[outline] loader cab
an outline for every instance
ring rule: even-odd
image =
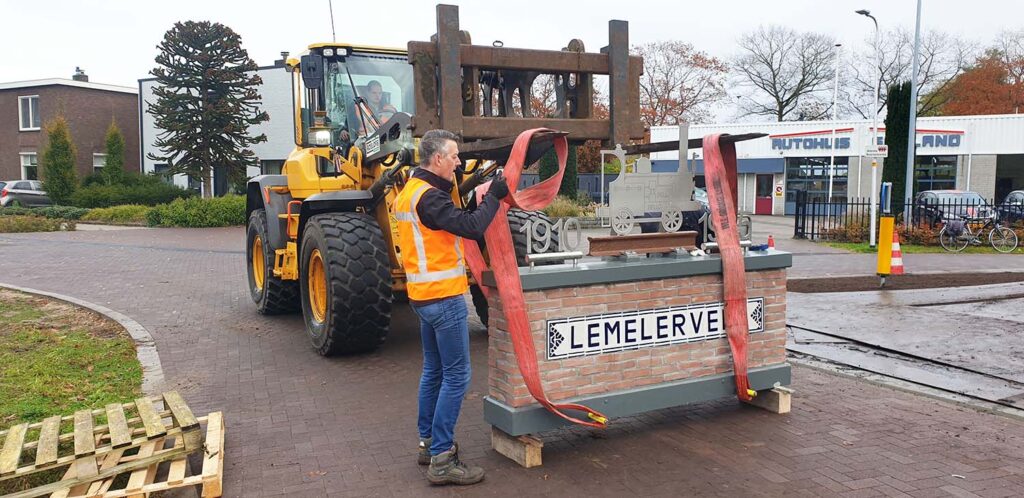
[[[413,71],[404,50],[339,44],[314,44],[298,61],[291,59],[289,67],[293,74],[292,82],[296,145],[300,147],[346,147],[374,130],[396,112],[414,114]],[[379,96],[379,103],[372,101]]]

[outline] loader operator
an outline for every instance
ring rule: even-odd
[[[428,465],[427,478],[432,484],[474,484],[485,478],[482,467],[464,465],[458,458],[458,448],[454,441],[454,430],[471,376],[468,328],[468,313],[464,295],[468,287],[464,257],[463,238],[481,240],[498,209],[500,200],[510,194],[505,178],[499,177],[492,182],[490,189],[475,210],[458,209],[451,198],[456,168],[461,164],[455,135],[445,130],[431,130],[424,134],[419,145],[420,164],[395,201],[401,257],[406,274],[409,301],[420,320],[423,362],[418,398],[419,465]]]

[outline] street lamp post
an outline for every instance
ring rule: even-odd
[[[856,13],[871,18],[874,23],[875,29],[875,37],[874,44],[876,60],[876,66],[878,69],[878,76],[876,83],[874,98],[872,105],[872,120],[871,135],[869,139],[870,144],[868,150],[877,150],[877,117],[881,78],[881,69],[879,47],[879,31],[877,19],[867,10],[857,10]],[[876,247],[876,220],[878,204],[877,197],[877,157],[873,156],[871,166],[872,175],[870,188],[871,192],[870,223],[870,247]]]
[[[832,109],[832,120],[831,147],[829,171],[828,198],[827,202],[831,204],[833,195],[833,188],[835,165],[836,134],[837,118],[837,99],[839,76],[839,63],[842,44],[837,43],[835,46],[836,51],[835,56],[835,68],[834,85]]]
[[[915,33],[915,41],[913,53],[911,88],[911,96],[909,118],[907,160],[905,178],[904,209],[905,214],[911,206],[914,182],[913,178],[916,142],[916,118],[917,110],[919,57],[922,1],[918,0],[917,5]]]

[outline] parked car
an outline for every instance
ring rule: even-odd
[[[996,207],[999,214],[999,218],[1003,223],[1010,224],[1015,223],[1020,221],[1024,221],[1024,190],[1017,190],[1009,193],[1001,204]]]
[[[31,207],[48,206],[52,204],[47,194],[43,189],[40,181],[32,180],[15,180],[6,182],[0,189],[0,207],[5,207],[13,205],[25,207]]]
[[[956,190],[932,190],[920,192],[916,197],[914,204],[914,218],[915,224],[925,224],[935,227],[951,219],[959,219],[960,216],[983,217],[991,214],[992,209],[981,195],[976,192]]]

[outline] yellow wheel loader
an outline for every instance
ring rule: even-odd
[[[249,181],[247,188],[247,246],[248,278],[251,295],[260,314],[278,314],[301,310],[312,345],[323,355],[368,351],[382,344],[389,330],[392,303],[404,294],[405,281],[398,251],[396,222],[392,204],[416,160],[415,143],[411,130],[414,95],[413,69],[404,50],[330,43],[312,45],[300,59],[289,59],[285,67],[292,75],[295,148],[287,158],[280,175],[261,175]],[[509,212],[522,262],[527,252],[524,234],[516,232],[531,218],[547,219],[542,213]],[[472,178],[475,186],[497,163],[466,159],[467,169],[460,171],[459,180]],[[474,285],[474,302],[486,325],[486,303]],[[472,202],[468,191],[461,195],[458,186],[452,195],[460,207]]]

